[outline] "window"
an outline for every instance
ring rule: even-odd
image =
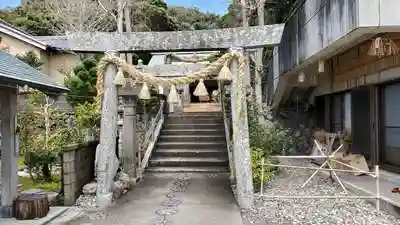
[[[343,129],[343,114],[344,109],[343,100],[343,95],[339,94],[337,95],[333,95],[331,99],[331,132],[336,133],[338,133],[342,131]]]
[[[331,101],[331,132],[336,133],[342,133],[346,130],[351,130],[351,97],[350,93],[342,93],[340,94],[336,94],[332,96]]]
[[[400,167],[400,104],[398,103],[398,99],[400,95],[400,83],[385,86],[381,92],[381,101],[382,119],[381,123],[382,129],[382,140],[381,161],[385,164],[393,166]]]

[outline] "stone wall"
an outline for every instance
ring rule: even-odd
[[[67,146],[64,150],[61,156],[62,158],[62,182],[64,194],[64,205],[73,205],[82,192],[82,187],[86,184],[90,182],[94,179],[94,172],[96,149],[97,144],[98,146],[98,141],[92,141],[87,143],[81,144],[75,144]]]

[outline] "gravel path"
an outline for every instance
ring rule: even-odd
[[[378,213],[373,205],[369,204],[365,200],[351,199],[297,199],[275,200],[257,197],[255,209],[248,211],[242,213],[245,225],[304,225],[399,225],[400,221],[384,212]],[[300,187],[314,171],[304,170],[284,169],[271,181],[265,186],[264,195],[342,195],[344,194],[340,186],[329,179],[320,175],[315,176],[311,182],[305,187],[301,189]],[[310,166],[310,163],[296,161],[287,161],[292,165]]]

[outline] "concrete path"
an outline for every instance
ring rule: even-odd
[[[191,174],[172,175],[149,175],[130,192],[119,200],[116,204],[104,212],[99,212],[90,214],[76,221],[69,223],[69,225],[144,225],[242,225],[242,220],[240,212],[232,193],[227,176],[223,175]]]

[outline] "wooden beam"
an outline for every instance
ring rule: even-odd
[[[121,52],[132,51],[149,51],[156,52],[194,50],[209,50],[228,49],[232,46],[238,46],[246,48],[257,48],[267,46],[274,46],[280,43],[284,25],[282,24],[276,24],[272,25],[258,26],[205,30],[185,31],[163,32],[134,32],[114,33],[100,32],[90,33],[84,32],[67,34],[67,44],[69,49],[73,51],[88,52],[104,52],[110,49],[117,50]]]

